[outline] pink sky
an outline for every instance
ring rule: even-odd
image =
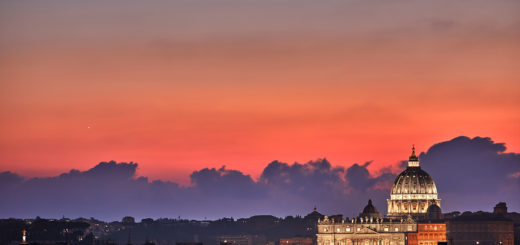
[[[200,168],[226,166],[257,177],[270,161],[302,162],[325,157],[334,165],[350,166],[354,163],[375,162],[371,166],[373,173],[407,158],[412,143],[422,152],[433,144],[461,135],[490,137],[497,142],[505,142],[509,151],[520,152],[520,28],[519,3],[512,1],[447,1],[343,2],[330,0],[327,5],[304,1],[294,10],[295,2],[159,1],[150,4],[116,1],[87,3],[56,1],[49,4],[6,1],[0,3],[0,27],[4,34],[0,36],[0,171],[13,171],[25,176],[49,176],[73,169],[86,170],[99,162],[111,160],[139,162],[139,175],[189,184],[189,173]]]

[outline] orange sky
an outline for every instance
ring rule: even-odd
[[[130,1],[124,4],[118,1],[85,3],[58,1],[48,4],[8,1],[0,3],[0,28],[4,34],[0,38],[0,171],[10,170],[26,176],[45,176],[57,174],[73,168],[85,170],[99,162],[110,160],[139,162],[139,175],[188,183],[190,172],[201,168],[226,166],[257,177],[269,161],[303,162],[326,156],[334,166],[373,161],[373,175],[382,167],[392,165],[407,158],[412,142],[422,152],[435,143],[461,135],[491,137],[498,142],[505,142],[509,151],[520,152],[520,28],[519,3],[512,1],[462,1],[455,3],[447,1],[409,1],[383,2],[330,0],[324,4],[309,2],[234,2],[222,0],[214,2],[155,1],[151,4]]]

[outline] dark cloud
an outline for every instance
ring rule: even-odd
[[[0,175],[0,189],[7,188],[15,184],[22,182],[23,178],[20,176],[14,173],[7,171],[5,172],[1,172]]]
[[[356,164],[350,168],[333,167],[325,158],[303,164],[290,164],[274,161],[265,168],[259,180],[255,181],[248,175],[236,170],[208,168],[193,172],[190,176],[193,186],[181,187],[175,183],[156,180],[150,182],[146,177],[136,177],[137,163],[129,163],[103,162],[86,171],[73,170],[55,177],[23,179],[18,175],[8,172],[0,173],[0,183],[4,183],[0,195],[6,197],[7,202],[0,204],[0,217],[33,217],[37,215],[47,217],[60,217],[64,215],[72,217],[81,216],[88,217],[93,216],[108,220],[119,219],[127,214],[139,217],[175,217],[179,216],[198,218],[208,217],[215,218],[226,216],[243,217],[255,214],[272,214],[281,216],[308,213],[315,204],[324,212],[339,213],[354,215],[358,212],[359,207],[367,201],[366,191],[372,189],[379,178],[370,177],[366,168],[368,164],[360,165]],[[371,197],[378,196],[383,201],[387,191],[376,190]],[[351,176],[357,183],[350,186],[344,176]],[[353,176],[358,172],[363,172],[363,175]]]
[[[448,141],[433,145],[427,152],[420,154],[421,165],[435,180],[438,190],[444,200],[444,207],[452,210],[481,209],[488,209],[499,201],[505,201],[512,207],[520,210],[520,199],[516,193],[520,193],[520,182],[512,174],[520,171],[520,154],[514,153],[506,153],[506,147],[504,143],[495,143],[489,138],[476,137],[472,138],[461,136]]]
[[[244,217],[256,214],[270,214],[282,216],[308,213],[315,205],[325,214],[343,214],[350,217],[358,214],[370,197],[383,215],[386,210],[386,201],[395,176],[390,167],[381,170],[379,176],[372,176],[367,169],[371,162],[344,167],[334,167],[326,159],[290,164],[277,161],[268,164],[257,181],[238,170],[207,168],[192,172],[191,177],[192,186],[182,187],[175,183],[157,180],[151,181],[144,177],[136,177],[137,163],[103,162],[86,171],[73,170],[55,177],[24,179],[15,173],[7,172],[0,173],[0,195],[3,201],[0,205],[0,217],[59,217],[63,215],[71,217],[84,216],[112,220],[128,215],[138,217],[186,217],[195,218]],[[490,138],[457,137],[452,140],[433,145],[427,152],[420,154],[421,166],[435,179],[445,211],[460,210],[488,210],[499,201],[506,201],[511,209],[516,210],[520,208],[518,193],[520,189],[520,154],[506,152],[505,144],[493,142]]]
[[[6,210],[1,216],[32,217],[37,215],[44,216],[61,217],[61,215],[105,216],[106,217],[121,216],[140,207],[147,202],[152,201],[149,196],[160,189],[154,190],[155,183],[150,184],[146,178],[136,178],[137,163],[117,163],[112,161],[100,163],[92,169],[85,171],[73,170],[55,177],[45,178],[35,178],[29,179],[9,189],[3,191],[2,195],[6,201],[2,208]],[[178,189],[175,184],[169,184],[168,191],[170,195]]]
[[[224,166],[218,170],[214,168],[210,169],[206,168],[199,171],[193,172],[190,176],[191,180],[194,185],[194,189],[202,191],[206,195],[231,197],[240,198],[252,198],[254,199],[264,197],[263,189],[248,175],[244,175],[242,172],[235,170],[227,170]]]
[[[372,186],[375,180],[370,178],[370,174],[366,167],[371,163],[369,162],[362,165],[355,164],[349,168],[346,174],[346,178],[352,188],[363,190],[368,187]]]
[[[328,190],[336,191],[340,193],[344,192],[346,185],[341,176],[344,171],[344,168],[332,168],[331,164],[325,159],[320,159],[315,161],[311,161],[305,164],[294,163],[293,165],[274,161],[265,168],[260,178],[260,182],[267,186],[277,190],[299,195],[306,195],[315,198],[325,198],[330,191],[325,191]]]

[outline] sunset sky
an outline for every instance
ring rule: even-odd
[[[388,1],[293,0],[275,1],[194,0],[154,1],[8,1],[0,1],[0,171],[11,171],[27,177],[58,175],[71,169],[88,170],[101,161],[139,162],[138,175],[190,185],[189,175],[195,170],[210,167],[236,169],[257,179],[267,164],[274,160],[291,163],[326,158],[335,166],[348,167],[355,163],[374,162],[367,168],[376,177],[385,166],[397,169],[398,163],[409,156],[411,145],[415,144],[418,151],[425,151],[432,145],[461,135],[490,137],[496,142],[504,142],[508,152],[520,152],[520,2],[507,0],[489,1],[404,0]]]

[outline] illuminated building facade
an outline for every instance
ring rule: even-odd
[[[408,166],[396,179],[392,187],[388,204],[388,214],[385,219],[372,204],[371,199],[357,218],[350,220],[337,220],[326,217],[318,222],[317,245],[324,245],[430,245],[446,241],[446,227],[442,219],[442,214],[435,184],[431,177],[420,166],[418,158],[415,154],[415,150],[413,146],[411,156],[409,157]],[[430,220],[429,224],[417,224],[421,220]]]
[[[392,187],[390,195],[390,199],[387,200],[388,208],[387,218],[402,218],[410,215],[416,218],[423,218],[426,214],[429,207],[434,204],[440,207],[441,203],[438,197],[436,185],[428,173],[421,169],[418,158],[415,154],[415,149],[413,146],[411,156],[409,157],[408,166],[396,179]]]
[[[381,216],[370,200],[358,217],[351,220],[326,216],[323,220],[318,220],[317,245],[436,245],[442,243],[452,245],[511,245],[520,244],[515,242],[515,223],[508,215],[506,203],[497,203],[493,213],[479,212],[474,213],[466,212],[461,215],[450,216],[445,219],[441,209],[436,187],[434,182],[427,172],[421,169],[418,158],[415,154],[415,149],[413,148],[408,162],[408,166],[396,179],[392,187],[388,204],[388,213],[386,217]]]
[[[406,245],[406,234],[410,232],[417,232],[417,223],[411,218],[395,220],[381,218],[381,214],[373,207],[370,200],[368,204],[364,209],[362,213],[358,217],[351,220],[345,219],[338,220],[334,219],[330,219],[326,215],[323,220],[318,220],[318,225],[317,244],[320,245]]]
[[[434,223],[418,223],[417,233],[408,233],[408,245],[436,245],[440,242],[447,242],[446,235],[446,224],[443,222],[438,222]]]

